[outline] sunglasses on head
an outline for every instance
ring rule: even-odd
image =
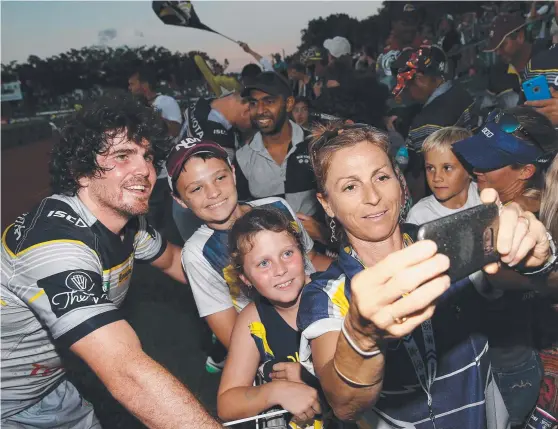
[[[502,109],[496,109],[489,113],[485,122],[487,124],[493,122],[499,125],[500,130],[508,134],[513,134],[519,132],[525,137],[541,149],[543,149],[533,136],[521,125],[519,121],[514,115],[509,113],[505,113]]]

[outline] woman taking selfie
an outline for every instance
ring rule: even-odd
[[[319,198],[342,245],[338,260],[306,286],[302,295],[297,322],[302,334],[300,357],[301,363],[315,372],[330,404],[338,417],[345,420],[359,420],[360,426],[378,429],[412,426],[419,429],[436,427],[481,428],[507,428],[508,416],[500,394],[491,375],[487,340],[479,332],[478,302],[483,298],[466,279],[453,285],[454,293],[443,295],[450,287],[450,279],[443,273],[449,268],[449,258],[438,253],[435,243],[428,241],[413,243],[413,230],[400,224],[403,192],[402,180],[388,156],[388,140],[384,133],[370,127],[352,126],[327,130],[316,138],[311,147],[311,157],[318,184]],[[554,261],[544,226],[515,203],[501,209],[497,247],[503,263],[513,266],[522,261],[527,271]],[[498,202],[495,191],[487,190],[480,196],[484,203]],[[496,272],[498,264],[492,264],[487,270]]]
[[[218,394],[218,415],[225,420],[239,419],[256,415],[274,406],[281,406],[293,415],[290,427],[314,427],[315,416],[321,413],[317,390],[306,384],[304,380],[312,380],[316,386],[318,381],[303,369],[298,361],[300,337],[296,324],[301,292],[308,279],[305,273],[304,254],[300,235],[293,223],[279,209],[264,206],[255,208],[236,221],[229,236],[229,248],[237,274],[254,297],[254,302],[248,305],[239,315],[232,334],[230,347]],[[265,384],[253,386],[259,367],[267,362],[260,372]]]

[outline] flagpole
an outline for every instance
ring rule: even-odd
[[[216,31],[212,30],[214,33],[219,35],[235,43],[236,44],[240,43],[239,42],[225,35],[223,35],[223,34]]]

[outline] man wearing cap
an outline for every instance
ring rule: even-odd
[[[238,150],[235,162],[238,192],[241,200],[245,200],[275,196],[284,198],[295,211],[300,214],[310,234],[314,239],[319,238],[321,228],[312,217],[321,213],[316,196],[316,183],[314,173],[310,164],[307,136],[302,128],[287,118],[294,106],[294,99],[288,81],[275,72],[264,72],[244,88],[242,94],[249,103],[252,122],[258,130],[251,143]]]
[[[548,59],[534,60],[538,55],[548,50],[548,41],[539,39],[534,43],[527,42],[525,18],[518,14],[504,13],[497,16],[492,23],[489,30],[489,38],[484,52],[495,52],[502,61],[501,65],[497,64],[490,70],[488,91],[496,95],[508,94],[512,91],[518,94],[519,98],[515,97],[505,104],[506,107],[513,107],[521,98],[521,82],[528,69],[528,65],[533,58],[534,64],[541,63],[542,69],[537,69],[537,74],[529,73],[529,78],[539,74],[543,74],[545,69],[552,70],[552,53]],[[554,60],[555,65],[558,60]]]
[[[418,201],[429,193],[425,177],[423,157],[420,153],[423,141],[432,133],[447,126],[459,126],[464,128],[471,129],[473,123],[470,110],[474,101],[465,89],[455,82],[445,80],[447,61],[445,53],[438,46],[424,46],[417,49],[409,49],[402,52],[392,65],[393,72],[397,77],[397,83],[392,93],[397,97],[405,96],[416,102],[422,104],[422,109],[412,121],[406,142],[409,153],[409,163],[406,173],[407,182],[414,201]]]
[[[297,226],[302,235],[302,239],[308,260],[308,273],[314,272],[314,266],[321,271],[332,261],[328,258],[318,255],[313,249],[313,242],[293,210],[285,200],[273,197],[239,204],[235,181],[235,170],[225,150],[213,141],[193,138],[185,138],[172,149],[166,163],[169,174],[169,183],[175,200],[184,207],[189,209],[204,222],[185,244],[182,253],[182,265],[188,277],[200,316],[206,320],[218,340],[228,349],[232,331],[238,312],[251,301],[245,294],[230,262],[228,250],[228,234],[235,221],[254,206],[271,205],[283,211]]]

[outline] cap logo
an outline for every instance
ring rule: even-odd
[[[442,72],[445,70],[445,62],[440,62],[439,66],[438,67],[439,71]]]
[[[484,127],[481,132],[487,137],[490,138],[494,136],[494,133],[489,130],[488,128]]]
[[[491,39],[494,35],[494,30],[491,30],[489,34],[489,36]]]
[[[181,143],[176,144],[175,149],[178,151],[182,149],[189,149],[201,142],[201,140],[197,138],[184,138],[184,139],[179,142]]]

